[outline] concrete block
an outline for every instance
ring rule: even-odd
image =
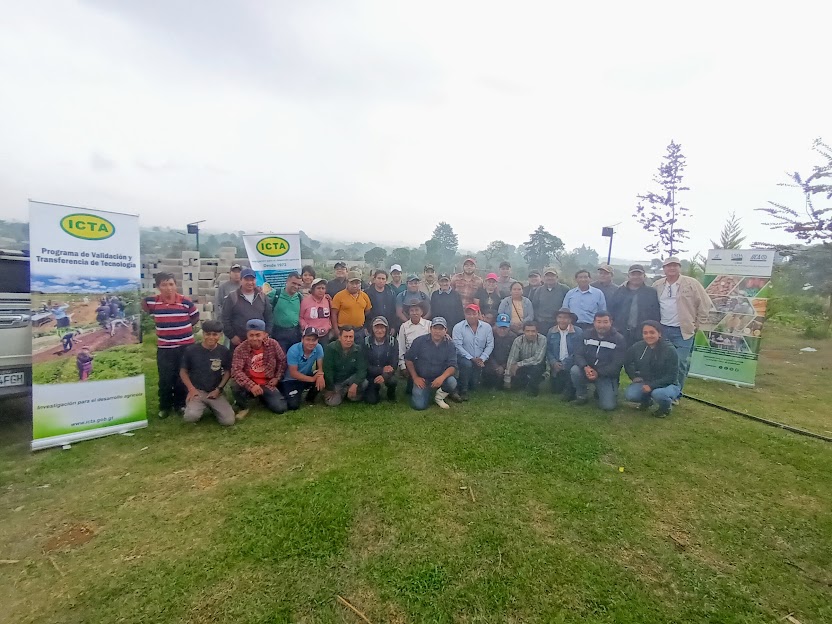
[[[214,280],[212,279],[200,279],[199,281],[198,279],[198,284],[199,288],[212,288],[214,285]]]
[[[213,302],[208,301],[210,302],[205,303],[203,308],[205,312],[210,312],[214,310],[214,306]]]
[[[205,311],[200,314],[200,319],[203,321],[212,320],[214,319],[214,315],[212,311]]]
[[[200,267],[200,270],[198,274],[198,279],[203,280],[214,280],[216,276],[215,271],[208,271],[204,270],[204,267]]]

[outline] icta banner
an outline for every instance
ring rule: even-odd
[[[281,288],[285,285],[287,276],[293,271],[300,272],[301,268],[301,252],[300,233],[293,234],[266,234],[244,235],[243,239],[252,270],[256,273],[257,285],[262,287],[265,282],[272,288]]]
[[[766,316],[767,302],[771,289],[770,283],[775,252],[771,250],[717,250],[709,250],[704,281],[711,303],[708,322],[702,325],[696,333],[691,361],[690,376],[722,381],[744,386],[754,386],[757,364],[762,341],[762,331]]]
[[[33,451],[147,426],[144,381],[140,340],[139,293],[140,284],[139,227],[137,216],[36,202],[30,202],[30,282],[33,314],[32,339],[33,367]]]

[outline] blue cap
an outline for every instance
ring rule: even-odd
[[[266,325],[265,327],[265,322],[261,319],[249,319],[246,324],[246,330],[248,331],[250,330],[265,331]]]
[[[256,275],[254,271],[250,268],[246,268],[241,271],[241,279],[249,277],[256,277]]]
[[[438,316],[434,317],[431,323],[431,327],[437,326],[441,326],[445,328],[447,328],[447,322],[444,317]]]
[[[510,327],[511,323],[510,322],[510,317],[506,313],[497,314],[495,326],[500,327]]]

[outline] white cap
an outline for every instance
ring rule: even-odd
[[[397,264],[393,264],[390,269],[391,272],[396,271],[402,272],[402,268],[401,265]]]

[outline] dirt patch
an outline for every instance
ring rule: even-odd
[[[99,329],[89,333],[82,333],[72,350],[67,353],[63,353],[60,341],[56,336],[55,344],[33,354],[33,364],[37,364],[71,357],[77,354],[81,346],[88,346],[94,354],[112,347],[128,344],[137,344],[137,339],[130,327],[118,325],[113,336],[106,329]]]
[[[97,531],[96,527],[88,523],[74,525],[68,528],[61,533],[50,538],[43,546],[44,552],[51,552],[71,550],[84,544],[92,540],[95,536]]]

